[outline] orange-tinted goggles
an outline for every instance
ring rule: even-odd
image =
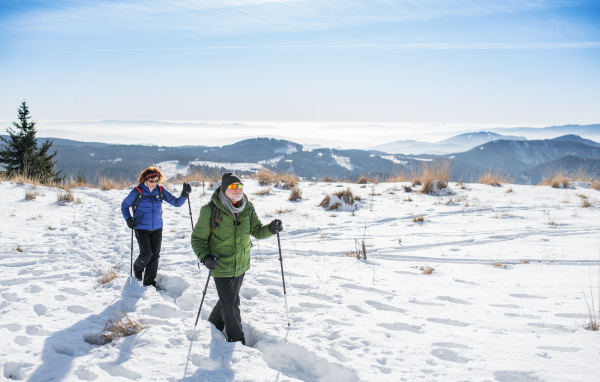
[[[228,188],[233,190],[234,189],[241,189],[243,188],[243,184],[241,183],[239,184],[230,184],[228,187]]]

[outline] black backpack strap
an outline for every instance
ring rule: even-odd
[[[138,191],[138,192],[137,196],[135,200],[132,205],[133,215],[135,215],[135,212],[142,198],[142,191],[140,185],[134,189]]]
[[[210,239],[212,236],[214,229],[219,226],[220,220],[220,210],[212,200],[208,203],[211,209],[210,226],[210,232],[209,236],[207,240],[207,246],[210,241]]]

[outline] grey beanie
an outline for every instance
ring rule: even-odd
[[[222,179],[221,186],[222,192],[225,192],[229,185],[237,182],[241,184],[241,181],[237,176],[232,173],[228,172],[223,174]]]

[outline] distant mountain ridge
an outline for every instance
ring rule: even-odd
[[[219,174],[231,168],[231,163],[248,163],[254,166],[234,166],[238,168],[253,169],[264,167],[275,171],[292,172],[303,178],[317,180],[325,176],[342,179],[355,180],[362,174],[383,179],[399,174],[419,173],[423,161],[438,160],[449,160],[453,169],[451,180],[475,181],[483,174],[489,171],[498,172],[510,176],[515,183],[536,184],[540,182],[544,173],[559,166],[566,171],[576,171],[583,168],[590,174],[600,178],[600,143],[572,134],[551,139],[537,140],[518,140],[508,139],[494,140],[477,146],[467,151],[443,155],[425,155],[391,154],[375,150],[342,150],[323,148],[305,150],[301,144],[270,138],[253,138],[220,147],[200,146],[166,147],[161,146],[123,145],[71,141],[63,139],[55,139],[52,149],[57,151],[57,167],[67,176],[84,176],[91,182],[101,177],[135,179],[143,168],[149,165],[168,162],[170,167],[215,174]],[[497,135],[482,132],[482,134],[459,135],[448,140],[459,143],[463,140],[498,138]]]
[[[526,137],[514,136],[506,136],[491,132],[474,132],[461,134],[435,143],[422,142],[411,140],[398,141],[373,147],[372,149],[382,151],[391,154],[422,154],[441,155],[466,151],[485,143],[497,140],[526,140]]]

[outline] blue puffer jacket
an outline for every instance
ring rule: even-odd
[[[162,214],[162,201],[160,198],[159,188],[158,184],[151,192],[145,184],[141,184],[137,187],[142,190],[142,197],[139,204],[136,209],[134,218],[137,223],[136,229],[141,230],[155,230],[163,227]],[[134,188],[123,201],[121,207],[122,215],[126,220],[131,217],[130,208],[140,193]],[[187,197],[175,197],[164,188],[162,192],[166,202],[176,207],[182,206],[186,202]]]

